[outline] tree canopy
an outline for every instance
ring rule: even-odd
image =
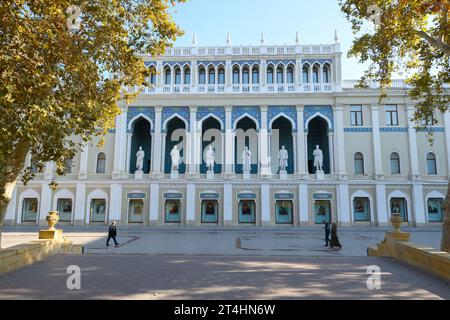
[[[34,176],[30,166],[22,173],[27,154],[32,153],[32,165],[42,171],[46,162],[55,161],[58,175],[64,173],[64,159],[73,157],[83,143],[95,136],[103,135],[114,126],[114,119],[120,112],[117,101],[131,99],[135,96],[121,89],[127,86],[142,86],[149,74],[141,55],[160,55],[183,31],[174,23],[172,13],[176,5],[186,0],[91,0],[87,1],[71,0],[3,0],[0,9],[0,227],[16,180],[20,173],[24,183]]]

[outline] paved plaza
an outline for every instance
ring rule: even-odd
[[[321,228],[297,229],[251,229],[222,231],[214,229],[139,229],[125,228],[119,229],[120,246],[105,248],[105,233],[100,229],[82,231],[72,228],[67,228],[67,234],[75,243],[85,244],[85,254],[80,256],[70,255],[59,255],[33,265],[0,276],[0,299],[256,299],[450,299],[450,284],[426,272],[388,258],[366,257],[366,248],[383,239],[384,231],[378,228],[354,229],[340,229],[340,238],[344,247],[340,252],[323,247]],[[431,247],[438,247],[441,233],[438,229],[410,229],[412,241]],[[9,246],[36,238],[35,230],[4,232],[4,245]],[[66,271],[69,265],[78,265],[81,271],[81,290],[68,290],[66,284],[69,275]],[[381,272],[381,290],[368,290],[366,283],[368,278],[367,267],[372,265],[380,266]]]

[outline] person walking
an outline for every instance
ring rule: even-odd
[[[325,221],[324,219],[323,221],[325,233],[325,245],[323,245],[327,247],[329,245],[330,237],[330,223]]]
[[[335,248],[336,247],[340,249],[338,249],[339,251],[342,247],[342,246],[339,241],[339,239],[337,235],[337,225],[334,221],[332,224],[331,231],[331,236],[330,245],[331,249]]]
[[[109,245],[110,238],[111,240],[112,238],[115,244],[115,247],[118,247],[119,244],[116,239],[117,235],[117,232],[116,223],[114,220],[109,227],[108,236],[106,244],[107,248]]]

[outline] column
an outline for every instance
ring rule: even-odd
[[[340,179],[347,179],[346,167],[345,154],[345,148],[344,125],[344,105],[335,105],[335,115],[336,137],[335,142],[336,140],[336,146],[335,150],[337,154],[337,174]]]
[[[342,225],[349,225],[351,220],[350,216],[351,212],[349,202],[349,189],[348,184],[339,184],[337,190],[337,198],[338,218],[341,226]]]
[[[85,212],[89,212],[86,209],[86,185],[83,183],[77,183],[76,186],[75,204],[74,207],[75,211],[74,212],[74,225],[82,225],[85,217]]]
[[[387,209],[387,200],[386,189],[385,184],[377,184],[376,187],[376,206],[377,220],[380,226],[381,225],[387,225],[389,220],[389,215]]]
[[[297,167],[297,173],[300,178],[305,178],[307,174],[307,169],[305,159],[306,161],[305,154],[305,144],[304,121],[304,105],[296,105],[297,113],[297,151],[296,155]]]
[[[159,184],[154,183],[150,185],[150,204],[149,223],[152,225],[158,225],[159,207],[160,200],[159,193]]]
[[[371,104],[372,127],[373,149],[374,158],[375,174],[375,179],[383,179],[382,159],[381,152],[381,139],[380,135],[379,116],[379,108],[378,104]]]
[[[85,144],[84,142],[83,148],[80,155],[80,165],[78,175],[78,179],[87,179],[88,158],[89,147],[89,143],[87,141]]]
[[[188,162],[186,163],[188,172],[191,177],[195,177],[199,171],[197,160],[197,155],[200,151],[200,147],[198,144],[198,140],[197,125],[196,114],[197,106],[190,106],[190,126],[188,136],[187,135],[186,152],[187,156],[186,159]]]
[[[162,144],[161,120],[162,116],[162,106],[157,106],[154,108],[155,112],[155,126],[153,146],[152,162],[153,164],[152,172],[153,176],[159,176],[162,172],[162,168],[161,164],[162,164],[161,158]]]
[[[447,111],[444,115],[445,136],[446,145],[447,157],[447,174],[449,178],[450,176],[450,111]]]
[[[126,126],[127,116],[127,111],[122,109],[122,113],[116,117],[116,125],[115,138],[114,153],[113,176],[114,179],[120,179],[123,174],[127,171],[125,167],[125,159],[129,157],[129,152],[127,152],[126,144],[127,142],[127,130]]]
[[[194,225],[195,223],[195,217],[196,207],[195,203],[196,199],[196,195],[195,188],[196,190],[195,184],[189,183],[191,184],[187,184],[186,199],[186,224],[189,225]]]
[[[13,225],[15,220],[16,207],[17,197],[17,185],[16,185],[13,190],[12,192],[10,201],[7,207],[6,215],[5,218],[5,222],[8,222],[8,220],[10,224]]]
[[[268,156],[269,148],[268,140],[267,123],[267,116],[268,106],[263,104],[260,108],[261,112],[261,121],[259,135],[259,145],[258,149],[259,155],[259,161],[261,165],[260,168],[260,172],[261,176],[268,176],[272,175],[270,165],[269,154]]]
[[[233,221],[233,202],[232,184],[228,183],[225,183],[224,186],[223,204],[224,220],[224,226],[231,225]]]
[[[232,106],[225,106],[226,117],[225,126],[225,176],[229,177],[233,175],[234,169],[234,133],[232,121]]]
[[[125,143],[122,149],[127,151],[126,152],[125,169],[126,167],[125,172],[130,172],[131,151],[131,145],[132,137],[132,133],[126,133]]]
[[[332,132],[328,132],[328,136],[329,154],[330,170],[330,174],[334,174],[336,173],[335,166],[335,160],[336,158],[334,150],[338,148],[334,148],[334,135]]]
[[[409,154],[411,169],[411,173],[412,179],[420,178],[420,173],[418,161],[418,155],[417,142],[416,131],[414,123],[411,119],[412,119],[414,115],[415,105],[407,105],[408,136],[409,146]]]
[[[39,206],[40,207],[39,216],[39,225],[46,225],[46,217],[51,209],[52,201],[52,197],[53,193],[49,186],[48,181],[45,182],[41,184],[41,193],[40,202],[41,202]]]
[[[299,186],[299,202],[298,200],[299,206],[299,219],[300,225],[309,223],[309,206],[308,191],[308,187],[306,183],[300,183]]]
[[[270,190],[270,186],[267,184],[262,184],[261,187],[261,225],[264,226],[270,225],[270,218],[271,208],[270,201],[271,203]]]
[[[413,214],[414,219],[417,226],[426,224],[427,219],[426,215],[427,213],[427,209],[426,211],[425,204],[423,190],[423,186],[420,184],[413,184],[412,190],[413,194]]]
[[[119,225],[121,221],[122,203],[122,185],[120,184],[111,184],[110,202],[109,207],[109,223],[116,220]],[[126,218],[124,222],[125,223],[127,222],[128,218]]]

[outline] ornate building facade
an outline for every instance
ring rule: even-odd
[[[19,226],[43,224],[48,211],[58,210],[62,224],[81,225],[104,225],[114,220],[123,225],[150,226],[156,225],[281,226],[301,226],[333,221],[343,225],[386,225],[391,212],[399,212],[408,225],[417,226],[441,222],[443,213],[441,206],[446,193],[450,163],[450,114],[435,114],[436,124],[424,131],[410,120],[415,104],[408,99],[406,85],[401,81],[394,81],[383,104],[379,104],[379,91],[375,82],[365,89],[355,87],[356,81],[342,81],[340,44],[336,42],[330,45],[252,46],[199,47],[195,44],[191,47],[167,49],[165,56],[144,59],[152,73],[149,82],[132,105],[121,105],[122,114],[117,117],[115,129],[110,131],[101,150],[94,139],[73,159],[67,159],[67,175],[55,177],[59,187],[54,192],[47,186],[55,174],[52,164],[26,186],[18,182],[7,212],[6,224]],[[323,153],[323,176],[316,175],[313,154],[317,144]],[[286,173],[279,172],[278,154],[283,145],[288,153]],[[205,152],[211,146],[215,153],[213,172],[207,172]],[[181,160],[176,173],[173,169],[170,153],[174,146],[179,148]],[[247,146],[251,153],[250,174],[244,172],[242,153]],[[431,146],[427,139],[428,129],[434,132],[434,142]]]

